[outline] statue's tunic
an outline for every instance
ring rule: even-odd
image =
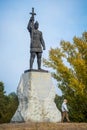
[[[35,30],[33,30],[33,35],[30,46],[30,52],[42,52],[42,45],[44,47],[45,46],[44,41],[42,36],[42,32],[38,30],[33,29]]]

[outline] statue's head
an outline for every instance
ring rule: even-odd
[[[37,29],[38,29],[39,25],[40,24],[36,21],[34,25],[34,28]]]

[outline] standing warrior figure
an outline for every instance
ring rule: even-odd
[[[34,15],[36,15],[34,12],[34,8],[32,8],[32,13],[29,13],[32,15],[29,21],[27,28],[30,34],[31,41],[30,46],[30,54],[31,52],[30,61],[30,69],[34,68],[33,67],[33,63],[35,58],[35,56],[37,56],[37,60],[38,70],[42,69],[41,68],[41,64],[42,50],[42,46],[44,51],[45,49],[45,43],[43,39],[42,32],[38,30],[39,24],[37,21],[34,23]]]

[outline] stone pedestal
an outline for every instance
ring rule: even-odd
[[[58,110],[54,101],[55,95],[55,89],[52,82],[51,75],[50,73],[44,72],[35,72],[32,71],[22,74],[17,90],[18,100],[19,98],[19,104],[18,108],[15,113],[11,120],[11,122],[21,122],[25,121],[42,122],[60,122],[61,120],[61,112]]]

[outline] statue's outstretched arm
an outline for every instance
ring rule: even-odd
[[[31,17],[28,23],[28,24],[27,28],[30,33],[31,33],[33,26],[33,18]]]

